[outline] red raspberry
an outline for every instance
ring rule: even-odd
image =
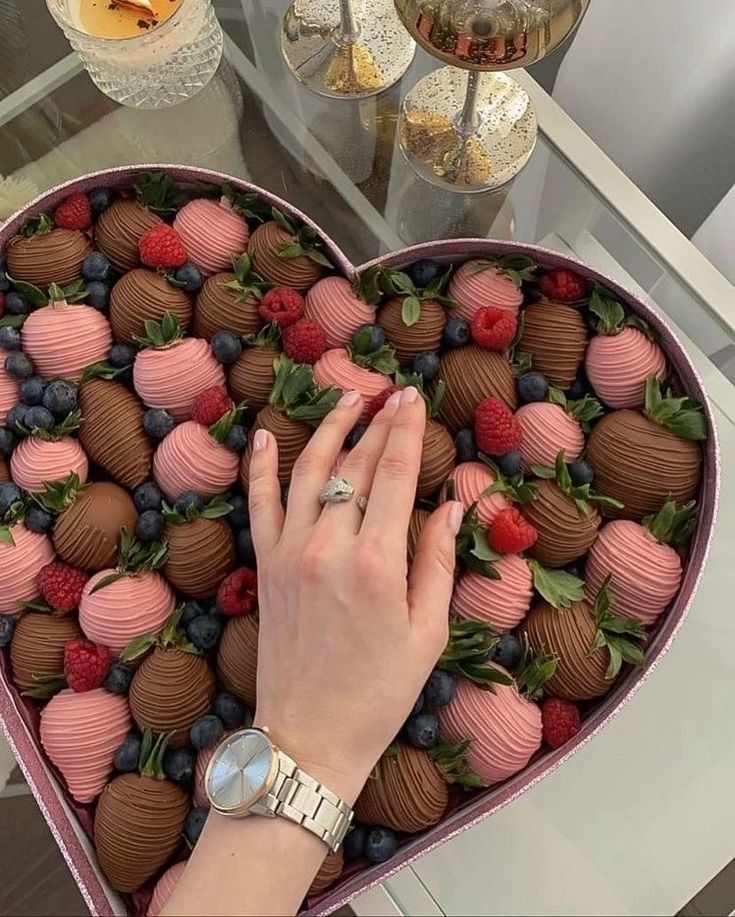
[[[385,405],[390,396],[404,387],[402,386],[392,385],[373,397],[368,403],[363,416],[366,421],[372,420]]]
[[[139,249],[141,261],[144,265],[155,269],[160,268],[167,270],[178,268],[187,260],[187,252],[179,234],[172,227],[165,223],[159,223],[147,230],[139,240]]]
[[[572,302],[584,299],[587,294],[587,283],[581,276],[570,270],[559,269],[550,271],[542,275],[539,281],[540,291],[549,299],[564,302]]]
[[[194,421],[207,426],[214,424],[235,405],[224,386],[216,386],[208,389],[196,396],[192,405],[192,417]]]
[[[543,739],[554,749],[559,748],[576,735],[581,730],[581,723],[579,711],[576,705],[570,701],[554,698],[549,698],[544,701],[541,707],[543,731]]]
[[[494,397],[489,397],[481,402],[475,410],[475,434],[477,445],[481,451],[491,456],[501,456],[517,449],[520,445],[522,438],[522,429],[516,418],[503,401]]]
[[[266,323],[275,323],[284,328],[296,323],[304,315],[305,301],[302,295],[297,291],[288,287],[275,287],[264,294],[259,305],[259,314]]]
[[[486,349],[496,351],[504,351],[512,342],[515,336],[517,327],[517,319],[510,311],[489,307],[484,307],[477,310],[473,316],[471,322],[472,337],[477,344]]]
[[[284,351],[291,359],[298,363],[314,364],[320,358],[327,348],[327,341],[325,332],[317,322],[307,318],[303,318],[284,329],[282,336],[282,343]]]
[[[90,228],[92,224],[92,215],[91,206],[87,196],[81,193],[76,193],[65,199],[56,209],[53,215],[53,220],[56,227],[73,230],[80,230],[84,231]]]
[[[257,603],[257,576],[255,571],[241,566],[230,574],[221,583],[218,590],[216,600],[217,608],[220,613],[231,616],[246,616],[253,612]]]
[[[497,513],[493,519],[488,535],[488,543],[493,550],[501,554],[512,554],[519,553],[531,547],[536,541],[538,537],[538,532],[522,515],[520,511],[513,506]]]
[[[84,587],[89,578],[85,571],[62,562],[53,562],[42,567],[37,575],[36,582],[37,587],[44,601],[57,612],[64,614],[72,611],[78,607]]]
[[[112,660],[112,654],[106,647],[97,645],[87,640],[80,639],[67,643],[64,650],[64,674],[66,678],[67,686],[76,692],[83,692],[97,688],[102,685]]]

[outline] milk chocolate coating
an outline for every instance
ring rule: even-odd
[[[275,221],[270,221],[258,227],[251,236],[248,249],[252,262],[253,271],[266,280],[280,286],[287,286],[303,292],[313,286],[323,273],[324,268],[304,255],[293,258],[282,258],[278,256],[279,247],[294,241],[294,237]]]
[[[190,808],[188,795],[168,780],[158,780],[134,774],[125,774],[113,780],[104,790],[97,805],[94,826],[94,839],[99,865],[112,886],[119,892],[134,892],[154,876],[173,854],[181,842],[181,833]]]
[[[132,489],[151,477],[152,445],[143,428],[144,408],[135,395],[119,382],[92,379],[82,384],[79,393],[79,406],[83,417],[79,432],[79,439],[87,455],[119,483]]]
[[[608,650],[604,647],[589,655],[596,629],[594,612],[591,603],[583,601],[558,610],[544,601],[533,607],[526,620],[524,628],[534,653],[553,653],[559,658],[555,674],[544,686],[545,690],[552,695],[576,702],[596,698],[609,691],[614,682],[605,677],[610,660]]]
[[[438,823],[446,810],[449,799],[449,789],[441,771],[424,750],[401,744],[395,757],[384,756],[379,763],[377,778],[369,778],[355,804],[355,814],[358,821],[368,824],[378,824],[401,832],[416,833]]]
[[[637,520],[657,511],[670,498],[680,505],[696,496],[700,480],[702,457],[698,442],[683,439],[636,411],[625,409],[613,412],[602,418],[592,431],[588,440],[587,457],[595,472],[595,488],[601,493],[625,503],[622,510],[605,510],[606,515]]]
[[[131,713],[140,730],[150,729],[155,733],[171,733],[169,742],[173,746],[182,746],[188,743],[190,728],[196,719],[208,712],[216,692],[216,684],[214,675],[206,659],[176,648],[157,648],[145,659],[133,678],[129,695],[129,701]]]
[[[114,565],[117,558],[119,534],[123,527],[132,535],[135,531],[138,515],[132,500],[126,491],[112,482],[97,482],[86,487],[77,497],[74,503],[58,517],[53,530],[54,547],[61,558],[72,565],[95,571]]]
[[[561,567],[573,562],[587,552],[596,539],[601,520],[595,504],[589,503],[589,515],[580,514],[573,500],[566,496],[554,482],[546,479],[536,482],[536,499],[521,506],[524,517],[537,529],[539,537],[528,553],[547,567]]]
[[[119,343],[131,343],[135,336],[145,336],[145,320],[161,321],[166,312],[170,312],[177,317],[184,331],[188,328],[192,318],[193,308],[192,298],[181,288],[171,284],[162,274],[143,268],[135,268],[122,276],[113,286],[110,293],[110,321],[115,341]]]
[[[100,216],[97,222],[95,232],[95,246],[106,255],[117,270],[121,272],[130,271],[140,263],[138,242],[146,231],[161,222],[160,218],[136,201],[129,199],[120,199],[112,203]]]
[[[578,309],[560,303],[543,300],[527,307],[523,312],[523,333],[518,349],[530,353],[532,357],[532,368],[546,376],[551,384],[566,390],[574,383],[584,358],[589,336],[587,326]]]
[[[252,710],[256,706],[257,662],[259,626],[257,617],[251,615],[231,618],[227,623],[218,648],[216,664],[217,677],[224,687],[244,701]]]
[[[91,253],[92,248],[86,235],[80,231],[59,228],[47,233],[26,238],[20,236],[10,244],[7,250],[7,271],[14,279],[29,282],[45,290],[52,282],[64,287],[81,277],[81,266],[84,258]]]
[[[513,411],[517,405],[516,385],[509,361],[504,355],[472,345],[449,350],[442,356],[438,378],[446,383],[446,390],[439,409],[439,418],[454,431],[464,427],[473,427],[476,407],[485,398],[493,396],[499,398]]]
[[[446,318],[445,310],[438,302],[431,300],[422,301],[419,320],[411,326],[404,324],[402,317],[404,297],[392,297],[385,302],[378,312],[377,322],[385,332],[388,343],[394,346],[398,360],[402,363],[410,362],[417,354],[427,351],[436,351],[441,344]]]
[[[456,456],[456,450],[453,439],[447,429],[441,424],[433,420],[427,420],[423,441],[422,455],[417,487],[417,498],[424,498],[436,492],[452,473]]]
[[[197,518],[181,525],[167,524],[164,535],[169,547],[167,559],[162,571],[173,587],[185,596],[195,598],[206,598],[214,596],[222,580],[235,567],[235,546],[234,537],[228,524],[222,519]]]
[[[17,687],[22,691],[37,687],[39,681],[59,674],[63,672],[64,647],[70,641],[81,638],[82,634],[75,615],[59,616],[37,613],[26,613],[17,619],[10,646],[10,659],[13,679]]]
[[[424,526],[430,517],[431,513],[427,510],[418,508],[413,510],[409,522],[407,537],[408,565],[410,566],[413,562],[420,534]]]
[[[249,435],[246,449],[241,460],[240,478],[244,491],[248,490],[250,460],[252,455],[253,437],[257,429],[268,429],[276,438],[278,445],[278,476],[282,485],[289,484],[294,464],[313,434],[313,428],[304,422],[292,420],[283,413],[268,405],[259,412]]]
[[[311,885],[307,894],[314,895],[324,890],[336,881],[341,874],[344,866],[344,852],[341,847],[336,854],[330,852],[326,857],[324,861]]]
[[[235,274],[231,272],[222,272],[207,278],[197,297],[194,315],[194,336],[209,340],[218,330],[228,330],[239,336],[257,333],[262,324],[258,309],[258,300],[250,294],[244,298],[237,290],[227,287],[226,284],[236,279]]]
[[[255,346],[245,350],[234,364],[230,368],[228,382],[230,393],[236,402],[245,401],[249,408],[259,410],[267,405],[275,382],[275,374],[273,368],[273,364],[280,352],[274,347],[265,347]]]
[[[10,481],[10,472],[7,464],[4,459],[0,457],[0,483],[4,483]]]

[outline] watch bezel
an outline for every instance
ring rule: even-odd
[[[232,817],[245,817],[257,803],[267,796],[275,782],[278,772],[278,751],[268,735],[261,730],[252,728],[240,730],[222,740],[213,754],[207,766],[204,778],[204,787],[211,806],[218,813]],[[270,763],[268,773],[256,791],[248,798],[231,807],[227,807],[217,804],[210,789],[212,773],[220,757],[229,746],[255,736],[270,751]]]

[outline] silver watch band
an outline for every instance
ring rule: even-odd
[[[251,812],[255,814],[284,817],[306,828],[316,835],[335,853],[339,850],[353,818],[353,811],[335,794],[297,766],[296,762],[278,749],[278,773],[270,792],[252,807]]]

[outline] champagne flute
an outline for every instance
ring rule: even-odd
[[[550,53],[572,33],[586,11],[589,0],[395,0],[396,11],[411,35],[433,56],[452,65],[435,71],[417,83],[403,100],[399,128],[399,144],[409,164],[427,181],[456,191],[477,192],[498,188],[512,179],[525,165],[533,152],[537,135],[537,120],[531,101],[520,85],[503,71],[532,64]]]
[[[358,99],[376,95],[394,85],[409,67],[415,53],[415,43],[402,27],[392,0],[294,0],[284,16],[281,35],[281,49],[287,65],[293,75],[311,90],[325,96],[347,99]]]

